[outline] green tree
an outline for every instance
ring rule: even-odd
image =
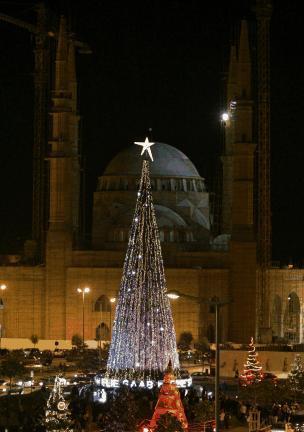
[[[289,399],[290,399],[290,394],[285,384],[285,383],[274,384],[273,382],[265,380],[245,387],[240,386],[239,399],[247,401],[253,405],[257,403],[262,406],[270,406],[274,403],[281,403]]]
[[[210,350],[210,344],[207,338],[205,337],[201,337],[200,339],[194,346],[197,350],[198,351],[202,353],[206,353],[205,352]]]
[[[182,332],[180,336],[178,344],[178,348],[185,351],[190,349],[191,348],[191,344],[193,340],[193,336],[191,332]]]
[[[26,371],[25,367],[23,365],[18,357],[12,354],[11,354],[4,360],[3,361],[0,367],[0,375],[4,377],[9,378],[10,384],[10,389],[12,384],[12,379],[16,377],[21,377],[25,375]]]
[[[164,414],[160,416],[158,421],[154,430],[154,432],[184,432],[184,430],[181,423],[175,416],[168,412],[168,413]]]
[[[36,334],[32,334],[30,338],[30,339],[34,346],[34,348],[37,343],[38,343],[39,339],[37,335]]]
[[[115,394],[112,394],[112,397],[108,399],[106,414],[103,419],[102,428],[108,432],[132,432],[137,430],[137,422],[138,410],[136,402],[134,398],[133,392],[127,387],[123,387],[116,390]]]
[[[76,346],[77,348],[81,348],[83,345],[83,341],[82,337],[78,334],[74,334],[72,337],[71,341],[72,345],[72,346]]]
[[[99,355],[98,350],[93,351],[89,350],[84,350],[82,354],[81,358],[78,359],[76,363],[78,368],[84,371],[90,372],[91,371],[98,370],[100,365],[100,359]]]
[[[304,368],[301,355],[297,354],[294,359],[294,363],[292,365],[286,381],[286,386],[287,388],[293,396],[293,399],[296,399],[303,398],[304,394]]]
[[[194,409],[194,417],[195,422],[198,422],[212,420],[214,419],[214,405],[210,400],[206,399],[202,399],[199,403],[195,404]]]
[[[0,430],[17,431],[15,430],[32,431],[41,430],[41,423],[43,422],[45,415],[45,408],[46,402],[49,392],[45,389],[39,390],[29,394],[25,394],[20,398],[19,396],[3,397],[0,398]]]

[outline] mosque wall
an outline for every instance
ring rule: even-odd
[[[232,303],[228,306],[229,310],[229,340],[246,343],[251,336],[255,336],[257,331],[257,322],[258,318],[257,307],[257,280],[256,273],[257,269],[256,256],[256,244],[253,242],[242,242],[232,241],[230,245],[230,257],[231,261],[230,266],[230,280]]]
[[[66,270],[66,286],[62,286],[60,280],[55,292],[63,294],[58,301],[57,310],[55,305],[50,316],[50,330],[52,337],[45,339],[58,340],[70,340],[73,335],[77,333],[82,336],[82,295],[77,292],[77,288],[90,287],[90,292],[85,297],[84,303],[85,321],[85,339],[94,340],[96,336],[96,328],[102,321],[110,330],[115,316],[115,303],[110,303],[111,309],[106,311],[95,310],[96,301],[102,296],[109,298],[117,298],[122,272],[122,267],[71,267]],[[46,316],[46,296],[45,269],[41,267],[1,267],[1,283],[7,284],[7,289],[0,294],[5,308],[0,311],[0,322],[3,327],[3,337],[12,338],[30,338],[32,334],[37,334],[40,339],[45,338],[44,327]],[[229,272],[223,269],[187,269],[167,268],[165,270],[168,290],[177,290],[185,294],[207,298],[214,295],[225,296],[228,290]],[[176,302],[171,301],[173,315],[177,337],[184,331],[191,332],[195,340],[199,340],[199,332],[206,333],[208,328],[214,325],[214,314],[209,313],[208,307],[199,305],[190,300],[181,298]],[[57,323],[62,321],[65,316],[66,334],[62,338],[62,328],[57,333]],[[223,311],[222,320],[222,327],[227,329],[227,311]],[[63,304],[66,312],[60,317]]]
[[[304,295],[304,270],[300,269],[291,268],[282,269],[273,269],[269,270],[268,275],[270,283],[270,319],[272,330],[273,339],[278,342],[297,343],[304,343],[304,309],[303,305]]]
[[[0,283],[6,285],[7,289],[0,292],[0,296],[3,303],[3,309],[0,310],[0,321],[2,328],[2,336],[12,338],[22,337],[29,338],[32,334],[36,334],[41,337],[42,333],[44,313],[45,289],[45,270],[42,266],[31,267],[14,266],[10,267],[0,267]]]
[[[113,323],[115,312],[115,304],[111,304],[111,311],[95,311],[95,305],[100,296],[105,296],[109,299],[117,298],[122,274],[122,268],[69,268],[67,272],[67,304],[66,315],[67,339],[71,338],[73,334],[78,333],[82,336],[82,296],[77,291],[77,287],[90,287],[91,291],[85,297],[85,339],[96,339],[96,328],[101,321],[110,329]],[[180,269],[167,268],[165,270],[168,290],[177,290],[182,293],[198,297],[210,298],[214,295],[225,296],[228,291],[228,271],[222,270]],[[177,337],[184,331],[190,331],[196,341],[199,337],[199,330],[206,332],[209,325],[214,325],[214,314],[209,314],[205,305],[202,309],[196,302],[181,298],[175,301],[171,301],[173,315]],[[223,329],[227,323],[227,311],[222,314]]]
[[[272,372],[279,378],[287,378],[288,372],[290,371],[296,355],[299,354],[303,357],[303,353],[291,352],[259,351],[259,346],[255,345],[258,353],[258,360],[260,363],[264,372]],[[244,365],[247,360],[248,352],[244,350],[222,350],[220,354],[220,371],[221,377],[234,377],[237,368],[240,374],[244,369]]]
[[[58,286],[58,292],[66,293],[66,299],[62,298],[65,307],[66,333],[63,338],[56,331],[55,323],[63,319],[59,315],[59,309],[53,311],[50,320],[50,327],[54,333],[51,339],[62,339],[70,340],[74,333],[82,334],[82,298],[77,292],[78,287],[90,286],[91,291],[85,299],[85,338],[92,340],[96,338],[96,327],[103,321],[110,329],[115,313],[115,304],[111,304],[111,311],[95,311],[95,303],[102,294],[108,298],[117,297],[123,267],[118,265],[117,257],[123,258],[123,253],[107,254],[99,251],[97,255],[93,252],[74,251],[74,260],[82,264],[90,262],[92,267],[69,267],[66,272],[66,287]],[[233,291],[235,302],[221,310],[221,321],[223,340],[240,341],[246,342],[248,334],[254,335],[254,303],[250,299],[255,289],[252,278],[253,271],[244,261],[238,261],[238,267],[244,270],[242,277],[233,274],[233,270],[222,268],[165,268],[168,289],[203,298],[209,298],[215,295],[226,299]],[[43,331],[46,314],[45,307],[46,301],[45,268],[41,266],[34,267],[16,266],[2,266],[0,270],[0,282],[7,285],[7,289],[0,293],[4,308],[0,310],[0,323],[2,327],[2,336],[9,338],[30,338],[32,334],[37,334],[40,339],[44,337]],[[304,337],[303,317],[304,313],[303,303],[304,295],[304,270],[294,269],[271,269],[268,273],[270,284],[270,319],[274,342],[291,343],[303,343]],[[182,298],[171,302],[177,337],[184,331],[190,331],[196,341],[201,334],[212,336],[212,329],[214,325],[214,314],[209,313],[208,305],[201,306],[190,300]],[[95,266],[108,255],[103,267]],[[248,255],[248,251],[241,249],[239,254]],[[116,267],[109,266],[110,261],[115,261]],[[235,329],[235,337],[231,333],[231,329]],[[231,277],[234,281],[231,286]]]

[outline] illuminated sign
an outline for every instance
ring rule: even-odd
[[[105,390],[103,389],[101,389],[93,392],[93,396],[94,402],[97,401],[101,403],[105,403],[107,400],[107,394]]]
[[[141,388],[152,389],[157,386],[158,388],[162,386],[163,382],[162,380],[142,380],[116,379],[97,376],[95,378],[95,383],[100,386],[106,388],[119,388],[124,385],[130,388]],[[188,378],[186,379],[176,379],[171,382],[175,382],[178,388],[187,388],[191,387],[192,383],[192,378]]]

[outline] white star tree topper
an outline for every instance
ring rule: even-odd
[[[142,156],[146,150],[147,151],[152,161],[154,161],[153,158],[152,154],[151,149],[150,147],[156,143],[152,142],[149,142],[149,140],[147,136],[144,142],[135,142],[133,143],[139,145],[143,147],[141,153]]]

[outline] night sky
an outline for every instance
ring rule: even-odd
[[[77,37],[90,45],[93,54],[77,56],[81,124],[81,143],[86,161],[87,201],[89,206],[99,176],[114,155],[121,149],[145,137],[149,128],[153,128],[153,139],[173,145],[184,152],[195,164],[206,181],[209,191],[214,190],[217,176],[217,163],[221,148],[220,113],[223,109],[223,83],[233,26],[243,17],[254,20],[249,1],[237,1],[215,2],[211,5],[200,0],[169,0],[115,1],[92,0],[74,2],[48,1],[53,14],[69,13]],[[273,249],[273,259],[287,262],[292,257],[296,263],[302,263],[304,238],[302,225],[303,193],[303,115],[304,39],[302,32],[303,18],[299,1],[282,2],[275,1],[271,27],[271,110]],[[33,124],[33,38],[27,31],[0,21],[0,140],[1,144],[0,177],[1,202],[0,209],[0,251],[18,250],[31,231],[31,183]],[[0,2],[0,12],[34,22],[33,2]]]

